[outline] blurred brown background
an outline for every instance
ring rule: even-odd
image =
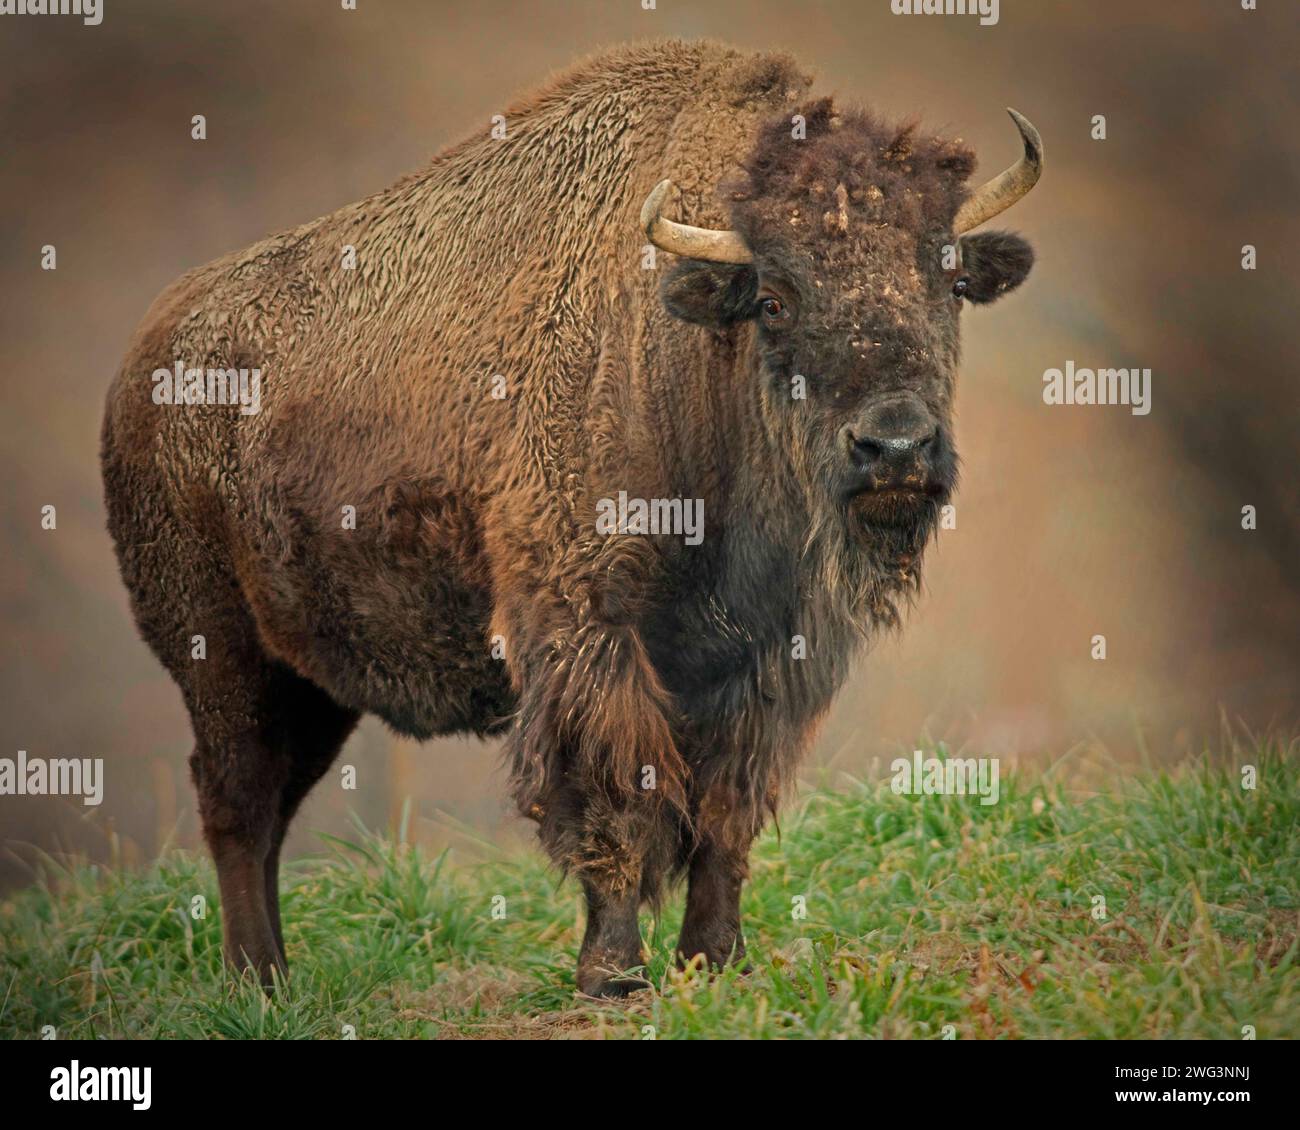
[[[104,757],[107,798],[97,811],[65,800],[0,797],[0,883],[24,882],[33,845],[142,859],[169,841],[198,842],[186,766],[191,735],[178,693],[135,634],[104,527],[96,451],[103,396],[131,332],[156,293],[182,271],[379,189],[502,111],[512,98],[597,46],[639,37],[712,36],[752,48],[787,48],[818,73],[818,88],[960,134],[977,146],[987,176],[1017,156],[1006,104],[1028,113],[1046,138],[1045,180],[1007,220],[1035,242],[1040,263],[1023,290],[992,309],[968,311],[957,437],[965,464],[956,531],[944,532],[929,562],[927,592],[903,635],[879,642],[837,704],[814,762],[853,771],[928,737],[986,753],[1049,761],[1086,742],[1115,756],[1168,760],[1214,736],[1221,713],[1257,729],[1294,725],[1300,676],[1300,527],[1294,254],[1300,247],[1296,19],[1283,3],[1245,13],[1236,0],[1003,1],[996,27],[970,17],[892,16],[888,0],[813,3],[772,0],[612,0],[360,0],[354,13],[332,0],[108,0],[100,27],[61,17],[0,17],[0,328],[6,356],[0,447],[4,546],[0,757]],[[505,810],[496,747],[468,741],[399,742],[370,719],[342,755],[359,769],[359,790],[343,793],[332,773],[308,801],[291,846],[310,849],[315,831],[347,832],[349,810],[382,827],[412,798],[412,836],[431,842],[526,839]],[[1138,418],[1122,407],[1045,407],[1041,373],[1070,359],[1080,366],[1151,367],[1154,410]],[[190,140],[190,117],[207,115],[208,141]],[[40,270],[41,245],[57,246],[58,270]],[[58,506],[58,531],[39,528],[44,504]],[[1239,269],[1245,243],[1258,246],[1258,270]],[[1089,658],[1091,636],[1107,636],[1107,660]],[[1257,506],[1258,530],[1242,531],[1240,508]],[[1106,115],[1108,140],[1090,138],[1092,115]]]

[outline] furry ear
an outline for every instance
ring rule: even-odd
[[[1009,232],[989,231],[961,237],[963,273],[970,281],[965,297],[973,303],[982,304],[991,302],[1020,285],[1029,273],[1034,261],[1034,252],[1029,243],[1019,236]]]
[[[661,285],[661,298],[670,315],[685,321],[715,328],[722,328],[753,317],[757,290],[757,278],[752,266],[719,264],[695,260],[683,260],[671,269]]]

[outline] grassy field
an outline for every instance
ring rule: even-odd
[[[450,853],[433,860],[395,837],[329,841],[325,855],[288,867],[283,898],[292,979],[272,1000],[251,984],[228,988],[221,973],[217,883],[207,860],[175,852],[144,873],[57,866],[0,907],[0,1038],[35,1038],[50,1024],[61,1038],[486,1038],[1241,1038],[1247,1024],[1262,1038],[1300,1037],[1300,793],[1295,744],[1190,762],[1169,773],[1099,771],[1067,761],[1042,774],[1003,775],[1000,804],[984,807],[973,798],[898,796],[884,785],[847,781],[808,790],[757,848],[744,904],[753,972],[709,978],[677,974],[669,961],[680,915],[680,896],[658,923],[645,919],[650,979],[661,988],[615,1007],[576,998],[573,971],[582,918],[577,891],[531,854],[475,862]],[[1240,762],[1258,766],[1257,788],[1243,789]],[[206,918],[189,913],[196,894],[208,900]],[[792,912],[802,896],[807,917]]]

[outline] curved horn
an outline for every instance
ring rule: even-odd
[[[953,226],[954,234],[960,235],[982,224],[1008,208],[1026,194],[1042,175],[1043,149],[1041,138],[1036,128],[1023,116],[1014,109],[1007,108],[1023,139],[1024,155],[1019,161],[975,190],[958,210]]]
[[[640,222],[650,242],[656,247],[683,257],[714,262],[740,264],[752,262],[752,254],[734,230],[712,230],[681,224],[663,217],[661,212],[673,187],[670,179],[664,179],[657,184],[645,201],[640,214]]]

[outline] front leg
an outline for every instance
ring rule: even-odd
[[[554,809],[556,820],[543,820],[543,839],[558,831],[560,839],[549,846],[564,853],[569,870],[579,879],[586,898],[587,924],[578,959],[577,984],[580,992],[590,997],[621,998],[650,985],[647,981],[627,971],[646,965],[637,913],[645,893],[645,880],[656,872],[652,847],[658,812],[643,799],[614,798],[595,788],[582,793],[571,793]]]
[[[687,904],[678,946],[678,964],[683,966],[702,955],[706,969],[717,970],[730,963],[743,961],[745,949],[740,910],[740,894],[748,872],[748,855],[755,833],[754,823],[740,807],[737,797],[728,789],[725,796],[716,786],[705,797],[696,815],[697,842],[690,858]]]
[[[541,840],[551,858],[583,885],[589,917],[579,957],[577,984],[582,993],[600,997],[622,997],[649,984],[626,971],[645,964],[637,914],[642,901],[657,905],[661,886],[677,857],[682,816],[686,808],[686,770],[667,719],[674,708],[634,628],[598,621],[588,608],[586,619],[549,641],[545,655],[531,662],[520,661],[522,688],[517,722],[509,739],[514,794],[521,811],[538,820]]]
[[[742,961],[746,952],[740,913],[740,893],[747,874],[746,852],[740,853],[706,841],[695,852],[690,861],[687,904],[678,946],[678,965],[683,966],[702,956],[705,969],[718,970],[729,963]]]
[[[645,964],[638,922],[639,886],[620,890],[584,877],[583,886],[587,903],[587,925],[578,960],[577,983],[580,992],[590,997],[607,998],[622,998],[638,990],[650,987],[647,981],[626,971]]]

